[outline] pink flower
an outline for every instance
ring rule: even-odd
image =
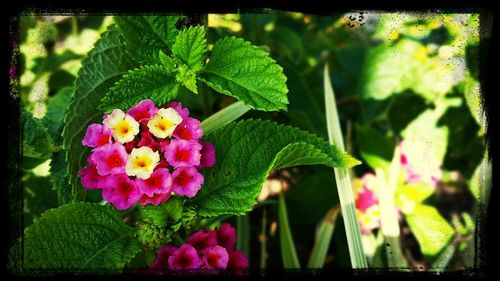
[[[142,101],[133,107],[128,110],[127,114],[131,115],[134,119],[140,122],[144,120],[149,120],[153,115],[157,113],[158,109],[155,105],[153,101],[152,101],[148,99]]]
[[[203,133],[203,132],[200,126],[200,121],[196,119],[189,117],[185,118],[183,118],[183,121],[178,125],[174,131],[173,136],[177,138],[177,139],[190,140],[198,140],[202,137]]]
[[[81,178],[83,187],[89,189],[95,189],[102,188],[106,181],[106,177],[104,176],[100,176],[97,171],[96,167],[94,165],[90,165],[85,167],[77,174]]]
[[[201,154],[200,163],[201,164],[196,167],[199,169],[205,168],[212,167],[215,165],[216,161],[215,152],[215,148],[213,144],[209,142],[202,142],[202,148],[200,152]]]
[[[244,254],[240,251],[239,250],[235,250],[229,254],[229,258],[227,267],[227,271],[230,273],[237,275],[243,275],[246,269],[248,268],[249,264],[247,259]]]
[[[141,193],[135,182],[129,178],[126,174],[116,174],[107,177],[105,188],[103,190],[102,195],[103,199],[113,204],[117,210],[123,210],[129,208],[138,202],[139,198],[141,197]]]
[[[169,140],[163,140],[165,141],[161,141],[160,144],[160,150],[164,155],[166,151],[170,142]]]
[[[217,230],[217,239],[218,245],[219,245],[225,248],[228,252],[232,252],[234,248],[234,246],[236,242],[236,231],[234,227],[227,223],[223,223]]]
[[[175,170],[172,175],[173,180],[172,187],[172,191],[181,196],[185,196],[191,198],[195,196],[202,185],[204,181],[203,176],[198,172],[196,168],[192,167],[180,167]]]
[[[138,141],[137,137],[135,138],[130,142],[126,143],[124,146],[126,150],[126,152],[130,154],[132,150],[133,149],[137,147],[138,147]]]
[[[199,251],[201,251],[207,248],[212,247],[217,245],[217,237],[215,232],[211,231],[207,228],[205,228],[205,229],[197,231],[189,237],[187,238],[186,242],[195,248]]]
[[[82,141],[82,145],[90,147],[98,147],[111,142],[111,130],[105,126],[104,126],[100,124],[91,124],[87,129],[83,140]]]
[[[227,266],[229,258],[229,256],[225,248],[218,245],[211,247],[203,251],[203,257],[204,265],[209,269],[219,269],[217,270],[225,269]]]
[[[166,245],[166,246],[161,247],[154,262],[152,263],[151,268],[156,269],[160,269],[167,270],[168,268],[168,261],[169,257],[179,248],[170,245]]]
[[[153,138],[153,136],[149,130],[146,130],[141,132],[141,139],[138,143],[136,147],[148,146],[149,147],[154,151],[158,150],[160,148],[160,144],[157,143]]]
[[[182,107],[182,104],[179,102],[177,102],[173,101],[168,104],[168,107],[170,107],[176,110],[177,112],[182,118],[183,119],[187,118],[189,115],[189,110],[186,108]]]
[[[200,160],[201,156],[200,151],[202,149],[202,145],[195,141],[180,140],[172,139],[165,152],[165,157],[169,164],[175,168],[179,167],[183,167],[196,166],[200,164]]]
[[[158,193],[151,195],[153,196],[149,196],[146,194],[142,194],[141,198],[139,200],[142,206],[146,206],[148,204],[152,204],[156,206],[170,198],[171,194],[170,192],[166,192],[164,193]]]
[[[371,190],[367,188],[363,188],[363,189],[358,195],[356,201],[356,208],[361,211],[365,211],[372,206],[377,204],[377,199],[375,194],[376,193]]]
[[[188,244],[184,244],[168,258],[168,264],[170,269],[175,270],[182,270],[197,269],[202,265],[202,261],[199,257],[197,252],[195,248]]]
[[[168,168],[168,163],[164,160],[160,160],[160,161],[156,167],[154,168],[157,169],[164,168]]]
[[[105,175],[113,173],[125,173],[125,167],[128,155],[124,147],[121,143],[117,142],[112,144],[106,144],[102,146],[95,148],[91,156],[93,161],[96,163],[96,167],[99,175]]]
[[[155,170],[148,179],[144,180],[145,179],[136,178],[137,187],[138,186],[142,193],[146,194],[148,197],[152,197],[156,193],[166,193],[170,194],[172,185],[172,178],[167,168],[161,168]]]

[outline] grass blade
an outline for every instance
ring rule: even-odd
[[[323,268],[328,249],[333,235],[335,223],[337,218],[340,211],[340,206],[337,205],[329,210],[324,218],[321,222],[319,230],[316,236],[315,243],[308,262],[308,268]]]
[[[238,101],[228,106],[217,112],[201,122],[201,127],[205,135],[209,133],[235,120],[240,117],[251,109],[240,101]]]
[[[279,197],[278,212],[278,226],[280,238],[280,245],[282,256],[283,263],[283,267],[287,269],[299,269],[300,265],[296,251],[295,246],[289,224],[286,206],[283,193],[280,193]]]
[[[267,222],[267,212],[265,207],[263,208],[262,219],[262,229],[260,238],[260,242],[261,248],[260,247],[261,252],[260,259],[260,265],[261,271],[265,270],[267,266],[267,236],[266,232]]]
[[[240,250],[244,253],[246,257],[250,258],[249,251],[250,228],[250,227],[248,215],[243,215],[241,216],[237,216],[236,219],[237,241],[236,239],[236,249]]]
[[[367,268],[367,262],[362,245],[361,234],[356,216],[355,203],[352,185],[349,174],[348,169],[340,169],[334,168],[335,177],[337,185],[342,212],[344,219],[348,245],[352,268]],[[327,126],[329,139],[330,143],[339,147],[340,149],[345,150],[342,132],[340,127],[340,123],[336,105],[334,93],[329,76],[328,65],[325,65],[324,72],[324,81],[325,99]]]

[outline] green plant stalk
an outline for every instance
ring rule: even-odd
[[[249,251],[250,227],[249,220],[247,215],[243,215],[241,216],[237,216],[236,219],[236,226],[237,234],[236,249],[240,250],[244,253],[246,257],[250,258]]]
[[[279,197],[278,214],[278,224],[280,239],[280,245],[282,257],[283,265],[284,269],[299,269],[300,265],[296,251],[295,246],[289,224],[286,206],[283,193],[280,193]]]
[[[340,211],[340,206],[337,205],[329,210],[326,215],[324,219],[320,223],[320,227],[315,239],[315,243],[308,262],[308,268],[323,268],[325,260],[333,234],[336,220]]]
[[[260,266],[261,270],[264,270],[267,266],[266,261],[267,263],[267,249],[266,251],[267,245],[267,237],[266,233],[267,219],[267,213],[265,205],[263,208],[262,221],[262,229],[260,243]]]
[[[408,266],[402,252],[399,240],[400,232],[399,223],[394,201],[394,196],[400,172],[400,157],[401,153],[399,147],[396,147],[392,161],[390,165],[389,180],[387,181],[384,173],[381,168],[376,169],[376,174],[379,179],[379,198],[378,196],[381,218],[381,229],[384,236],[384,241],[386,246],[385,250],[389,269],[390,268],[399,269],[405,268]]]
[[[454,243],[450,243],[442,252],[436,259],[432,265],[432,270],[433,270],[437,272],[443,272],[446,268],[450,262],[456,251],[457,245]]]
[[[201,123],[201,127],[205,134],[215,130],[233,121],[240,117],[251,109],[240,101],[239,102],[234,103],[215,113],[203,121]]]
[[[342,169],[334,168],[335,177],[341,205],[342,213],[344,220],[349,252],[352,268],[367,268],[368,266],[366,257],[363,250],[361,234],[356,216],[355,203],[352,185],[349,174],[348,169]],[[340,127],[340,123],[336,105],[334,93],[329,76],[328,66],[326,63],[324,70],[324,79],[325,101],[327,125],[329,139],[330,143],[338,146],[341,150],[345,150],[342,132]]]

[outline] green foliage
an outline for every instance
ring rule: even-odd
[[[206,52],[206,43],[204,27],[202,26],[198,26],[194,27],[190,27],[180,32],[175,41],[172,47],[172,51],[174,56],[178,58],[185,64],[193,71],[196,72],[204,66],[205,62],[204,63]]]
[[[43,121],[37,118],[33,117],[31,113],[21,109],[21,123],[20,127],[22,128],[22,143],[23,155],[28,157],[40,159],[46,159],[50,158],[52,151],[54,150],[52,137],[49,134],[47,128],[43,125]]]
[[[56,95],[49,98],[47,105],[47,110],[46,114],[43,119],[43,123],[47,128],[49,133],[54,139],[55,143],[62,143],[62,137],[61,135],[63,127],[63,121],[66,110],[74,94],[74,87],[65,87],[58,91]]]
[[[437,254],[448,245],[454,236],[455,232],[448,222],[444,219],[434,207],[424,205],[420,205],[415,208],[412,214],[406,216],[406,219],[412,231],[420,245],[422,253],[427,256],[433,256]]]
[[[194,200],[199,206],[199,214],[203,216],[214,216],[224,214],[242,214],[251,209],[266,177],[272,169],[278,169],[295,165],[304,165],[321,164],[333,167],[350,167],[358,163],[355,159],[319,138],[307,132],[291,127],[280,125],[269,121],[253,120],[247,120],[236,123],[232,123],[207,135],[206,139],[214,144],[216,149],[217,165],[213,168],[204,170],[205,184]]]
[[[158,65],[148,65],[130,71],[112,87],[106,95],[102,98],[100,108],[108,112],[116,108],[126,110],[137,103],[146,98],[150,98],[158,105],[162,105],[174,98],[177,94],[178,87],[172,74],[171,70]]]
[[[175,27],[175,23],[180,18],[176,16],[119,16],[117,17],[113,17],[126,43],[127,51],[133,59],[142,64],[158,64],[158,59],[159,51],[169,51],[171,50],[174,39],[178,32]]]
[[[200,78],[209,86],[218,92],[234,97],[242,101],[251,108],[259,110],[272,111],[282,109],[286,109],[288,102],[287,95],[286,78],[283,74],[282,69],[274,60],[269,57],[267,53],[240,38],[232,37],[226,37],[217,42],[214,46],[208,63],[200,74]]]
[[[392,140],[383,134],[376,130],[370,127],[366,126],[356,126],[355,129],[357,145],[359,149],[361,155],[368,165],[373,169],[379,168],[388,169],[390,162],[392,158],[395,144]]]
[[[29,176],[25,176],[22,183],[23,187],[23,194],[24,200],[23,204],[24,220],[24,227],[31,225],[34,219],[40,216],[44,211],[48,209],[57,207],[58,203],[56,193],[51,190],[51,185],[48,177],[39,177],[32,174],[27,175]]]
[[[124,74],[130,69],[138,65],[129,58],[124,49],[124,42],[116,28],[110,27],[102,36],[88,56],[78,74],[78,78],[75,84],[75,92],[74,97],[68,108],[64,121],[64,131],[63,129],[64,147],[67,151],[66,158],[68,169],[69,180],[74,198],[81,200],[85,197],[83,188],[77,175],[78,171],[86,165],[86,158],[89,153],[89,149],[83,146],[81,142],[85,134],[85,130],[88,125],[95,122],[100,122],[104,112],[97,110],[100,100],[112,85]]]
[[[278,216],[280,244],[281,252],[282,256],[283,266],[286,269],[295,269],[300,268],[300,265],[296,251],[295,246],[289,224],[285,200],[282,192],[279,197],[278,210]]]
[[[56,191],[58,196],[58,201],[63,204],[69,203],[73,200],[74,196],[72,189],[69,183],[68,166],[65,159],[66,157],[66,150],[61,150],[53,154],[51,159],[50,174],[51,174],[50,181],[52,185],[52,189]]]
[[[123,266],[136,255],[139,250],[139,242],[132,237],[133,229],[125,225],[111,206],[103,206],[87,203],[66,204],[58,208],[46,211],[40,218],[35,220],[34,224],[26,229],[24,235],[24,268],[30,270],[53,270],[90,271],[94,272],[98,270],[107,271],[120,271]]]

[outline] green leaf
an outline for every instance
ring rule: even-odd
[[[423,205],[417,206],[412,214],[406,216],[406,219],[412,231],[420,245],[423,254],[427,256],[434,256],[447,246],[454,236],[455,232],[448,222],[442,217],[434,207]]]
[[[77,176],[78,171],[86,165],[86,160],[90,150],[82,145],[81,142],[85,134],[87,126],[92,123],[98,122],[102,122],[103,112],[97,109],[101,99],[111,86],[119,79],[130,69],[137,66],[135,62],[131,60],[124,49],[124,42],[116,28],[112,26],[105,32],[89,54],[78,74],[78,78],[75,83],[75,94],[69,106],[65,117],[63,134],[64,142],[64,148],[67,150],[66,159],[68,166],[68,172],[70,184],[72,186],[73,194],[81,200],[85,195],[85,191],[81,185],[80,180]]]
[[[355,159],[325,141],[310,133],[291,127],[277,124],[269,121],[255,120],[244,120],[236,123],[232,123],[211,133],[206,135],[206,140],[215,144],[217,165],[213,168],[202,170],[206,181],[197,196],[193,200],[199,205],[199,214],[203,216],[214,216],[224,214],[242,214],[250,210],[256,202],[256,198],[260,193],[264,180],[272,169],[277,169],[294,165],[304,165],[321,164],[333,167],[349,167],[359,163]]]
[[[425,183],[414,183],[408,184],[398,185],[396,191],[395,195],[395,199],[396,203],[403,213],[408,214],[413,212],[416,205],[420,204],[435,192],[435,188]]]
[[[245,255],[245,256],[249,258],[250,256],[250,235],[251,227],[248,215],[244,215],[240,216],[236,216],[236,228],[237,236],[235,248],[242,251]]]
[[[169,69],[159,65],[148,65],[130,71],[112,87],[108,93],[102,98],[100,108],[108,112],[118,108],[126,110],[146,98],[150,99],[158,105],[162,105],[174,98],[177,94],[178,86],[173,75]]]
[[[46,211],[40,218],[35,220],[34,224],[26,229],[24,235],[24,268],[35,270],[58,270],[95,272],[104,270],[111,271],[120,271],[126,263],[136,255],[140,249],[140,243],[132,236],[133,229],[124,224],[114,209],[110,206],[101,206],[97,204],[83,203],[74,203]]]
[[[361,155],[368,165],[374,170],[377,168],[381,168],[387,170],[393,155],[395,143],[389,138],[385,135],[378,131],[368,126],[364,126],[356,125],[355,130],[356,136],[356,140]]]
[[[368,266],[366,257],[363,249],[360,230],[356,215],[353,187],[347,167],[337,167],[334,171],[337,188],[342,210],[345,226],[347,241],[349,250],[350,260],[352,268],[367,268]],[[342,131],[340,125],[340,121],[336,104],[334,91],[330,79],[328,65],[324,66],[323,79],[325,107],[326,114],[327,128],[329,143],[344,149],[344,143]]]
[[[58,201],[62,204],[69,203],[72,201],[73,197],[72,189],[69,183],[68,166],[65,159],[66,155],[66,150],[60,150],[62,151],[55,152],[52,156],[50,166],[50,181],[52,185],[52,189],[56,191],[58,196]]]
[[[280,247],[282,256],[283,266],[286,269],[300,269],[300,265],[296,251],[295,246],[290,228],[288,221],[288,217],[287,213],[286,204],[282,192],[279,196],[278,213],[278,225],[280,241]]]
[[[228,106],[217,112],[201,122],[201,127],[204,133],[207,134],[235,120],[250,110],[250,108],[239,101]]]
[[[48,177],[39,177],[32,174],[24,175],[22,183],[23,185],[23,199],[24,227],[28,226],[32,224],[34,218],[39,217],[44,211],[48,209],[57,207],[57,197],[55,192],[51,190],[51,185]]]
[[[22,108],[21,115],[22,141],[23,156],[32,157],[30,158],[46,159],[50,158],[53,148],[53,140],[49,134],[47,129],[43,124],[42,120],[36,118],[29,112],[23,109]]]
[[[207,51],[206,46],[205,31],[203,26],[198,26],[194,27],[190,27],[181,31],[178,35],[172,47],[172,51],[174,56],[178,58],[184,63],[192,70],[196,72],[201,69],[204,65],[205,57]]]
[[[65,87],[60,90],[53,96],[48,99],[47,108],[46,114],[42,120],[48,131],[55,141],[57,143],[62,143],[62,137],[61,135],[62,131],[62,125],[65,113],[69,103],[74,94],[74,87]]]
[[[320,222],[319,229],[315,237],[315,241],[308,263],[308,268],[323,268],[325,260],[333,234],[334,230],[335,223],[338,215],[340,211],[340,206],[330,209],[324,219]]]
[[[450,243],[442,252],[436,259],[432,264],[432,270],[434,270],[438,272],[442,272],[446,269],[453,257],[456,251],[457,247],[455,243]]]
[[[214,46],[208,63],[200,74],[200,78],[210,87],[219,92],[236,98],[242,101],[248,106],[253,109],[269,111],[275,111],[281,109],[285,109],[288,103],[287,94],[286,78],[281,67],[263,51],[240,38],[232,37],[226,37],[217,42]]]
[[[127,52],[138,62],[144,64],[158,64],[158,59],[159,51],[169,52],[175,37],[178,32],[174,25],[179,18],[178,16],[115,16],[114,20],[119,28],[122,35],[126,43]]]

